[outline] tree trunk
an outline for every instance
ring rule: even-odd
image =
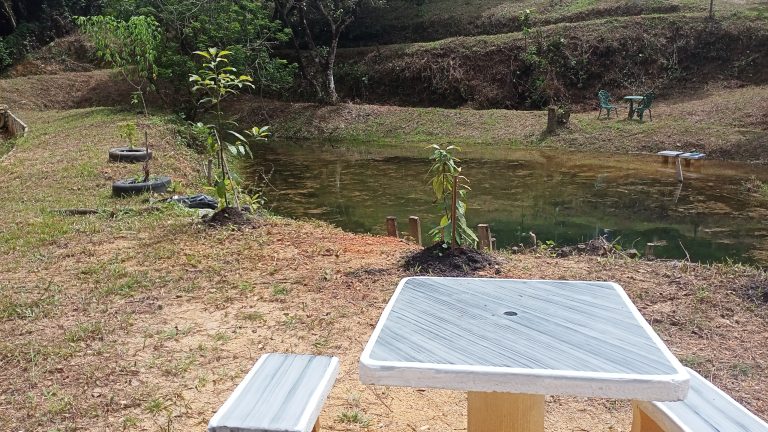
[[[331,46],[329,50],[326,65],[326,75],[327,97],[327,102],[333,105],[337,104],[339,99],[335,88],[334,69],[335,58],[340,32],[335,32],[332,36]]]
[[[15,30],[17,26],[16,19],[15,15],[13,11],[11,0],[0,0],[0,30],[0,36],[7,36],[11,34]]]

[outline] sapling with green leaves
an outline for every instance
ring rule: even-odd
[[[118,126],[118,132],[120,137],[128,142],[128,148],[132,150],[134,149],[136,141],[137,128],[134,123],[124,123],[119,125]]]
[[[431,177],[429,183],[434,194],[435,201],[442,213],[441,221],[438,226],[432,229],[429,233],[433,238],[435,242],[441,242],[445,247],[449,244],[454,248],[467,245],[475,247],[478,241],[475,234],[466,222],[466,195],[469,190],[468,179],[461,174],[460,160],[453,155],[453,151],[461,151],[458,146],[449,146],[445,148],[435,144],[429,147],[434,151],[430,157],[432,165],[428,173]]]
[[[126,21],[120,20],[110,16],[91,16],[89,17],[76,17],[75,21],[82,31],[94,44],[96,48],[96,53],[99,58],[119,69],[125,79],[135,90],[131,102],[135,104],[140,103],[143,109],[144,115],[148,117],[148,111],[145,96],[146,91],[155,89],[155,80],[157,76],[157,68],[155,64],[161,39],[160,29],[154,18],[145,16],[134,16]]]
[[[202,96],[198,102],[212,116],[213,124],[199,123],[193,126],[199,131],[203,128],[209,130],[206,141],[209,154],[208,175],[216,194],[226,207],[230,206],[230,196],[233,206],[240,209],[243,196],[239,178],[229,167],[227,160],[227,152],[232,157],[253,156],[248,144],[253,141],[266,141],[269,135],[268,126],[256,127],[240,132],[229,127],[238,127],[237,123],[227,118],[222,110],[222,101],[231,96],[237,94],[243,89],[253,88],[252,79],[249,75],[237,75],[235,68],[230,66],[227,57],[232,54],[230,51],[210,48],[205,51],[195,51],[196,55],[202,58],[202,67],[198,73],[190,75],[190,81],[193,85],[192,90]],[[214,158],[219,171],[214,177],[211,173],[214,163]],[[250,201],[248,196],[245,196],[246,201]]]

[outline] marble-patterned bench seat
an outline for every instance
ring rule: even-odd
[[[338,376],[339,360],[335,357],[270,353],[262,356],[211,419],[208,426],[208,432],[302,432],[319,431],[318,417],[326,398]]]
[[[768,432],[768,424],[753,414],[721,390],[697,373],[688,369],[691,378],[688,395],[684,401],[676,402],[646,402],[638,401],[634,402],[633,424],[632,432]]]

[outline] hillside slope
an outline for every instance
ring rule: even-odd
[[[615,94],[640,94],[652,89],[661,94],[684,94],[700,89],[713,82],[730,81],[758,84],[768,82],[768,56],[760,55],[768,44],[768,21],[761,18],[736,18],[712,22],[702,14],[650,16],[602,19],[579,23],[554,25],[536,30],[529,35],[518,33],[445,39],[437,42],[350,49],[341,51],[337,80],[346,98],[366,102],[414,106],[493,108],[539,108],[551,103],[593,107],[597,89],[604,88]]]

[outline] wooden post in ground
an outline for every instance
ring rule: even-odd
[[[409,216],[409,232],[419,246],[422,246],[421,226],[419,217],[415,216]]]
[[[676,178],[678,182],[683,182],[683,174],[681,162],[679,157],[675,157],[676,163]]]
[[[491,246],[491,251],[497,250],[497,239],[494,237],[493,236],[490,240]]]
[[[398,238],[397,219],[395,216],[388,216],[386,219],[386,224],[387,236],[392,237]]]
[[[553,106],[549,106],[547,109],[548,114],[546,132],[549,133],[554,133],[557,128],[557,107]]]
[[[544,432],[545,400],[544,395],[518,394],[494,392],[468,392],[467,432]]]
[[[477,229],[479,244],[481,250],[492,250],[492,245],[491,240],[492,238],[489,226],[488,224],[478,224]]]
[[[654,249],[655,243],[647,243],[646,245],[645,252],[645,256],[646,258],[650,258],[654,256]]]

